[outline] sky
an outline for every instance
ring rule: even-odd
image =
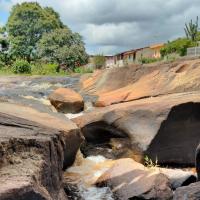
[[[184,26],[185,22],[189,22],[191,19],[196,20],[196,16],[200,15],[200,0],[24,0],[27,2],[32,1],[40,3],[43,6],[49,6],[54,8],[60,15],[63,22],[67,25],[75,32],[79,32],[82,36],[86,45],[86,49],[89,54],[97,54],[101,53],[105,55],[112,55],[123,51],[147,46],[151,44],[159,43],[174,39],[178,37],[184,36]],[[22,0],[0,0],[0,25],[4,25],[6,23],[11,7],[17,3],[25,2]]]

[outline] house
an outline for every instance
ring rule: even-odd
[[[145,47],[137,49],[130,50],[123,53],[123,55],[124,65],[135,64],[140,63],[140,60],[143,58],[160,58],[161,56],[160,51],[163,46],[164,48],[164,44],[156,44],[148,47]]]
[[[131,50],[124,52],[124,64],[127,65],[134,63],[135,63],[136,55],[137,50],[133,49],[135,50]]]
[[[163,43],[161,44],[156,44],[141,48],[129,50],[124,52],[119,53],[113,56],[109,55],[105,56],[104,55],[106,63],[105,66],[106,68],[117,67],[122,67],[126,65],[136,64],[141,63],[141,59],[144,58],[156,58],[156,59],[161,57],[160,49],[165,46],[164,45]],[[95,56],[90,56],[89,63],[93,63],[94,57]]]
[[[161,58],[161,53],[160,52],[161,48],[165,47],[164,46],[164,43],[160,43],[160,44],[151,45],[150,48],[152,51],[152,57],[155,58]]]
[[[108,56],[105,56],[106,64],[105,64],[107,68],[113,67],[115,64],[115,57],[110,55],[106,55]]]
[[[115,67],[123,67],[124,65],[124,53],[122,53],[124,52],[120,53],[114,56],[114,63]]]

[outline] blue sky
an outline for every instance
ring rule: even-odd
[[[192,19],[196,20],[196,15],[200,15],[200,0],[169,0],[167,1],[161,0],[87,0],[35,0],[43,6],[51,6],[60,14],[62,21],[74,31],[79,32],[83,37],[86,44],[87,53],[92,54],[101,53],[109,55],[126,50],[146,46],[155,43],[164,42],[184,35],[184,24]],[[0,24],[5,24],[9,15],[9,11],[14,4],[24,2],[24,0],[0,0]],[[34,0],[25,0],[29,2]]]

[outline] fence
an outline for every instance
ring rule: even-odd
[[[187,56],[200,56],[200,47],[191,47],[193,48],[188,48],[187,51]]]

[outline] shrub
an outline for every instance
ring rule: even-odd
[[[156,62],[161,61],[161,58],[152,58],[142,57],[139,61],[140,63],[145,64],[152,63]]]
[[[12,69],[14,73],[19,74],[30,74],[31,72],[31,67],[30,63],[29,63],[25,60],[16,60],[12,66]]]
[[[48,64],[42,63],[34,63],[34,65],[32,67],[32,74],[42,75],[55,74],[57,73],[58,69],[58,64],[46,63]]]
[[[81,73],[79,74],[89,73],[93,73],[93,69],[89,68],[80,67],[76,67],[74,70],[75,73]]]
[[[0,60],[0,70],[5,67],[5,63],[4,62]]]
[[[106,60],[104,56],[99,54],[99,55],[94,56],[93,60],[94,64],[97,69],[100,69],[105,66]]]
[[[190,40],[186,38],[180,38],[178,39],[177,39],[173,41],[167,43],[161,50],[161,54],[163,57],[168,55],[171,54],[176,53],[180,55],[181,56],[185,56],[187,52],[187,48],[197,46],[197,43]]]

